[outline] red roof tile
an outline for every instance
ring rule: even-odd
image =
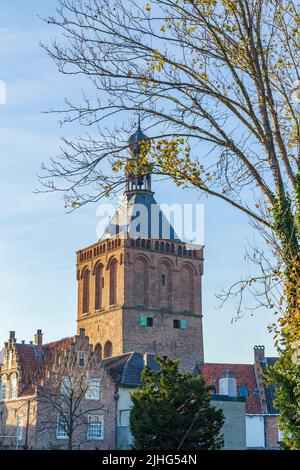
[[[248,396],[246,399],[246,414],[260,414],[261,410],[259,396],[254,392],[257,391],[257,385],[255,375],[254,366],[249,364],[229,364],[211,363],[207,363],[200,366],[200,370],[204,377],[207,384],[213,385],[216,389],[216,393],[219,393],[219,380],[222,374],[229,370],[234,373],[237,381],[237,386],[246,386],[248,391]]]
[[[35,390],[35,386],[43,377],[46,371],[46,369],[49,370],[57,359],[73,341],[75,337],[71,337],[43,345],[42,355],[39,355],[37,346],[33,344],[16,344],[16,349],[18,356],[22,374],[22,382],[23,388],[19,391],[20,396],[27,396],[33,394]]]

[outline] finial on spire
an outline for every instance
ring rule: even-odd
[[[129,145],[129,149],[132,154],[137,158],[140,154],[142,141],[144,141],[148,140],[148,137],[142,132],[141,127],[141,122],[140,113],[138,116],[138,123],[136,132],[129,137],[129,142],[128,140]]]

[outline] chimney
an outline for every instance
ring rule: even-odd
[[[42,351],[43,339],[43,335],[42,330],[39,329],[35,335],[34,338],[34,343],[37,347],[38,348],[38,352],[40,352]]]
[[[9,339],[10,341],[14,341],[15,339],[15,331],[10,331],[9,334]]]
[[[219,380],[219,394],[221,395],[225,395],[231,397],[237,397],[237,385],[235,375],[229,370],[226,371],[226,372],[222,374]]]
[[[258,345],[254,346],[254,362],[257,363],[261,361],[265,361],[265,347],[262,345]]]

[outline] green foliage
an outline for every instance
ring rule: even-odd
[[[299,247],[297,236],[297,232],[294,218],[291,206],[291,201],[287,195],[283,200],[277,199],[273,207],[274,225],[274,230],[279,237],[282,245],[283,257],[286,262],[291,259],[291,257],[298,253]]]
[[[297,364],[293,358],[293,352],[291,348],[281,351],[280,357],[277,361],[274,366],[268,368],[267,375],[267,382],[276,386],[276,395],[275,406],[280,409],[279,426],[284,435],[282,443],[281,442],[283,448],[291,450],[296,450],[300,449],[300,364]]]
[[[220,449],[223,445],[223,437],[220,432],[224,420],[222,411],[210,406],[210,400],[209,391],[211,387],[207,386],[202,376],[193,377],[190,373],[180,374],[178,367],[178,361],[173,361],[169,359],[156,359],[161,368],[156,372],[147,367],[144,370],[142,376],[143,386],[136,389],[132,396],[133,406],[130,418],[131,429],[134,437],[134,448],[148,450],[175,450],[179,448],[185,450],[208,449]]]

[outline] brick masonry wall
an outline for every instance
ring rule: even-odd
[[[95,410],[86,414],[94,414],[104,416],[104,436],[103,440],[87,440],[87,426],[84,424],[75,431],[73,439],[74,449],[89,450],[99,449],[101,450],[114,449],[116,445],[116,418],[115,385],[103,369],[92,371],[91,377],[96,378],[100,378],[100,386],[101,392],[100,401],[96,403],[89,400],[83,400],[81,404],[83,411],[91,409]],[[58,448],[63,449],[67,449],[67,439],[57,439],[56,434],[56,425],[49,429],[42,423],[45,417],[45,413],[42,402],[38,408],[37,421],[37,437],[36,448],[41,449]]]
[[[22,417],[22,437],[18,442],[19,446],[24,446],[26,441],[26,427],[28,430],[27,445],[29,449],[35,448],[36,428],[36,416],[37,406],[36,399],[33,395],[32,397],[27,397],[8,400],[4,402],[0,402],[0,435],[11,436],[16,436],[18,417]],[[15,446],[17,441],[10,439],[0,439],[0,444],[7,446]],[[29,412],[27,411],[29,406]],[[28,421],[26,420],[28,415]]]
[[[266,447],[272,447],[270,448],[279,447],[278,438],[278,430],[277,417],[275,416],[266,416],[264,417],[265,423],[265,435]]]
[[[81,256],[79,251],[77,268],[78,288],[78,328],[85,328],[86,332],[94,346],[100,344],[103,351],[106,341],[111,341],[113,346],[113,356],[129,351],[146,352],[154,352],[161,356],[167,356],[180,359],[183,368],[193,369],[195,362],[204,360],[202,322],[202,302],[201,281],[203,269],[203,263],[202,259],[183,257],[174,254],[132,247],[125,239],[115,248],[89,260],[81,261]],[[94,268],[100,261],[104,267],[103,271],[104,285],[102,292],[102,309],[95,311],[95,283]],[[118,262],[117,305],[109,306],[110,280],[110,261],[115,258]],[[83,287],[82,272],[87,268],[91,271],[90,286],[90,310],[88,314],[83,314]],[[140,326],[139,319],[141,315],[154,317],[154,328],[144,328]],[[187,324],[186,330],[182,330],[173,328],[173,319],[186,320]]]

